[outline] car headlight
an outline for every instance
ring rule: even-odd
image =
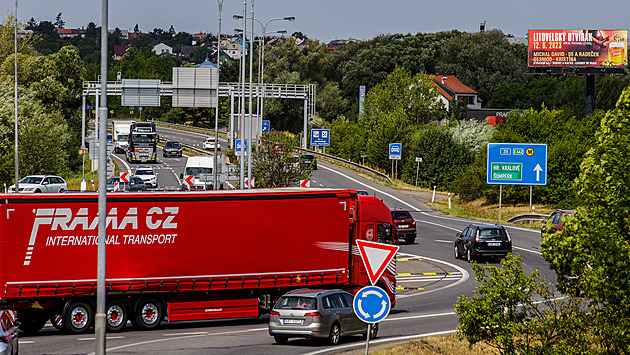
[[[24,191],[32,191],[36,188],[32,187],[31,187],[24,188]]]

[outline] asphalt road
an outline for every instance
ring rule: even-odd
[[[378,344],[400,342],[419,337],[451,333],[457,328],[457,318],[454,312],[454,305],[461,295],[472,295],[475,288],[472,266],[463,260],[456,260],[453,256],[453,243],[456,233],[463,230],[472,221],[448,216],[430,209],[425,202],[431,199],[431,193],[415,193],[398,191],[366,179],[352,172],[319,161],[319,169],[313,173],[311,187],[341,187],[361,189],[382,199],[389,206],[409,209],[417,222],[418,236],[414,244],[405,245],[403,241],[397,257],[398,287],[405,287],[397,293],[397,305],[380,325],[378,337],[370,342],[374,347]],[[287,345],[277,345],[268,334],[266,324],[268,320],[266,316],[259,319],[224,321],[188,322],[173,324],[163,323],[160,329],[146,332],[135,330],[129,326],[120,333],[107,334],[107,352],[112,353],[139,354],[192,354],[207,353],[230,354],[256,353],[261,354],[310,354],[331,353],[365,348],[365,341],[359,336],[345,338],[335,348],[318,341],[303,339],[291,339]],[[65,335],[48,325],[38,335],[22,335],[20,342],[22,352],[30,354],[84,354],[94,352],[94,334]],[[540,255],[539,245],[540,233],[526,228],[508,227],[513,243],[514,251],[522,256],[526,273],[536,269],[553,280],[554,274]],[[159,187],[180,186],[177,177],[185,164],[185,158],[164,158],[153,166],[159,173]],[[202,143],[204,137],[187,137]],[[437,199],[446,197],[438,194]]]

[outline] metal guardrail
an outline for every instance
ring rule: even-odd
[[[389,177],[385,174],[378,171],[354,162],[337,157],[314,151],[297,147],[295,147],[296,150],[305,153],[312,154],[317,156],[334,162],[344,167],[353,169],[358,170],[369,175],[383,180],[393,185],[394,184]]]
[[[514,223],[516,223],[526,221],[546,221],[549,217],[550,215],[545,214],[531,213],[526,213],[524,214],[520,214],[512,217],[507,220],[507,222]]]

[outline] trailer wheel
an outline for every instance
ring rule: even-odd
[[[64,327],[66,331],[73,334],[77,334],[85,332],[89,329],[93,322],[94,309],[89,303],[78,301],[71,304],[66,308],[66,312],[64,316]]]
[[[133,318],[131,319],[133,326],[141,330],[148,330],[156,328],[161,322],[163,318],[162,309],[162,305],[157,299],[153,298],[144,298],[139,301],[136,306]]]
[[[34,309],[32,310],[23,310],[17,312],[17,319],[21,322],[20,329],[28,333],[36,333],[40,331],[44,326],[48,318],[47,314],[44,310]]]
[[[122,330],[126,326],[128,318],[128,312],[125,303],[119,300],[114,300],[107,303],[106,309],[106,313],[107,331],[112,332],[117,332]]]

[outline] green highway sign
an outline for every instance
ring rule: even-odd
[[[492,167],[491,171],[492,175],[491,179],[494,180],[522,181],[522,164],[518,163],[491,163]]]

